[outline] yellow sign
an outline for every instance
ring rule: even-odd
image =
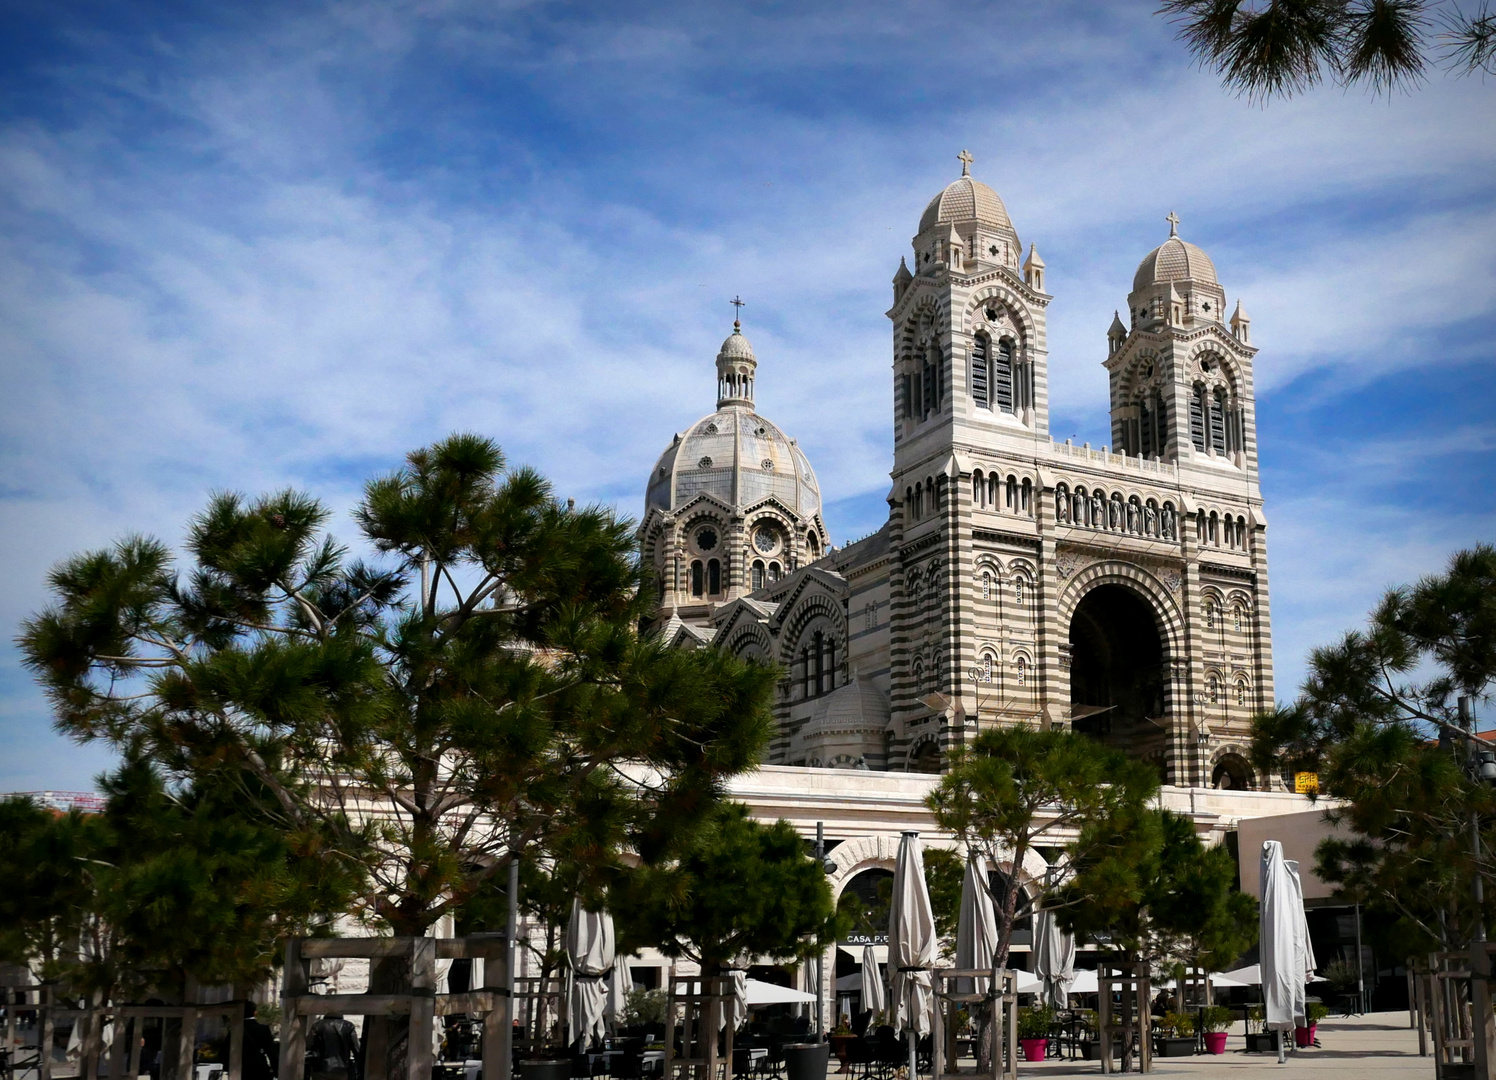
[[[1294,777],[1294,789],[1297,794],[1318,794],[1319,788],[1318,773],[1308,772],[1295,772]]]

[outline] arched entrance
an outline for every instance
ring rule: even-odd
[[[1076,731],[1087,734],[1138,758],[1163,751],[1167,726],[1164,669],[1165,650],[1158,619],[1148,602],[1127,586],[1107,582],[1090,590],[1076,607],[1069,629],[1071,702],[1078,717],[1073,726]]]

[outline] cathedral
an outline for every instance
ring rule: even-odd
[[[1050,438],[1044,263],[1032,243],[1026,253],[1000,196],[969,174],[971,157],[962,152],[962,175],[931,200],[892,282],[890,399],[893,452],[888,521],[874,535],[837,547],[830,541],[815,473],[796,440],[754,409],[757,357],[737,322],[717,355],[717,410],[674,437],[649,476],[639,542],[659,588],[653,628],[680,647],[720,647],[782,668],[769,765],[905,773],[939,773],[952,752],[985,727],[1023,722],[1084,733],[1155,765],[1163,782],[1180,788],[1283,790],[1280,778],[1257,775],[1246,754],[1250,716],[1273,704],[1266,531],[1258,473],[1250,322],[1238,300],[1232,313],[1210,257],[1178,235],[1178,218],[1169,214],[1169,238],[1143,258],[1098,357],[1110,387],[1111,444],[1095,448]]]

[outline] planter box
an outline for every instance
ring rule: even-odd
[[[1311,1024],[1306,1027],[1296,1027],[1294,1032],[1295,1036],[1295,1045],[1299,1047],[1310,1047],[1314,1045],[1317,1029],[1317,1024]]]
[[[1194,1054],[1197,1044],[1194,1036],[1160,1038],[1155,1040],[1155,1055],[1163,1057],[1190,1056]]]
[[[1223,1031],[1221,1032],[1205,1032],[1203,1037],[1207,1052],[1213,1055],[1219,1055],[1224,1053],[1227,1045],[1228,1033]]]
[[[830,1049],[830,1043],[822,1043],[787,1045],[783,1050],[787,1080],[826,1080]]]
[[[548,1060],[523,1060],[519,1062],[519,1075],[522,1080],[570,1080],[572,1072],[572,1063],[570,1059],[550,1059]]]
[[[1084,1042],[1080,1044],[1081,1055],[1084,1060],[1100,1060],[1101,1056],[1100,1043]],[[1112,1048],[1112,1057],[1119,1060],[1121,1056],[1121,1040],[1114,1042]]]
[[[1258,1033],[1247,1033],[1246,1038],[1246,1048],[1248,1052],[1260,1052],[1277,1054],[1278,1048],[1278,1038],[1281,1033],[1277,1031]]]
[[[1046,1059],[1047,1038],[1040,1038],[1028,1039],[1020,1038],[1019,1041],[1022,1048],[1024,1059],[1029,1062],[1042,1062]]]

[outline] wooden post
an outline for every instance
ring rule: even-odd
[[[1097,1013],[1098,1035],[1098,1043],[1101,1059],[1101,1071],[1104,1075],[1113,1073],[1111,1050],[1112,1046],[1111,1023],[1111,987],[1110,966],[1103,960],[1098,966],[1098,1008]]]
[[[483,1074],[486,1080],[510,1080],[513,1065],[512,1056],[513,1010],[512,985],[507,941],[502,949],[489,946],[484,955],[484,989],[493,995],[493,1008],[484,1015],[482,1030],[482,1048]]]
[[[244,1008],[238,1007],[228,1016],[229,1028],[229,1056],[227,1065],[226,1080],[241,1080],[243,1072],[243,1059],[245,1020]],[[110,1080],[120,1080],[116,1076]]]
[[[184,979],[183,1006],[176,1055],[179,1080],[195,1080],[196,1033],[198,1014],[195,1007],[198,1003],[199,989],[198,981],[190,975]]]
[[[282,1006],[282,1031],[278,1080],[303,1080],[309,1019],[299,1012],[299,999],[308,992],[306,971],[303,965],[299,939],[291,938],[286,943],[283,975]]]
[[[120,1011],[116,1011],[110,1059],[109,1080],[125,1080],[126,1052],[128,1032],[131,1028],[132,1021]],[[131,1075],[127,1080],[135,1080],[135,1076]]]
[[[1146,965],[1138,961],[1133,968],[1135,979],[1135,1003],[1138,1028],[1140,1067],[1140,1073],[1150,1073],[1152,1069],[1151,1024],[1151,984]]]
[[[435,940],[428,937],[412,939],[411,987],[412,995],[409,1019],[409,1029],[406,1059],[408,1080],[428,1080],[432,1075],[435,978]]]
[[[38,1018],[38,1073],[41,1080],[52,1080],[52,1056],[54,1036],[54,1019],[51,1006],[51,987],[42,986],[39,991]]]

